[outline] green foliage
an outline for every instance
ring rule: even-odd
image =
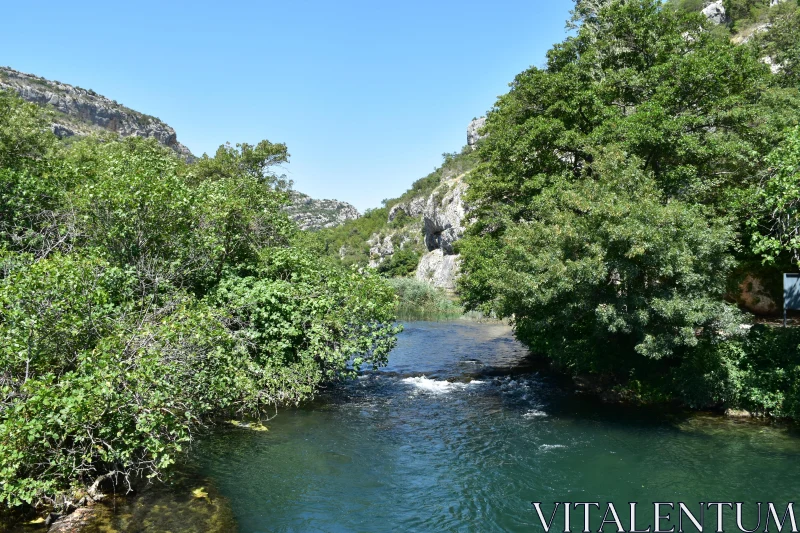
[[[546,69],[532,68],[516,76],[509,93],[500,98],[486,120],[488,137],[477,150],[482,163],[468,176],[468,200],[477,219],[460,245],[463,259],[460,288],[466,307],[513,319],[517,336],[530,347],[573,371],[607,372],[655,391],[670,376],[670,393],[696,405],[732,401],[739,396],[739,381],[732,343],[745,317],[723,301],[728,275],[733,271],[744,205],[739,199],[759,184],[773,147],[784,142],[786,126],[796,124],[800,115],[796,89],[784,89],[761,61],[755,47],[733,45],[728,35],[704,30],[707,21],[685,3],[672,10],[653,0],[611,2],[580,2],[575,11],[576,34],[549,50]]]
[[[752,23],[761,19],[767,11],[770,3],[769,0],[724,0],[723,5],[734,29],[738,30]]]
[[[274,188],[285,190],[292,184],[284,178],[286,177],[276,175],[271,169],[275,166],[288,162],[289,158],[288,150],[285,144],[274,144],[265,140],[254,146],[246,143],[238,144],[234,147],[229,144],[221,145],[212,159],[206,154],[196,162],[194,172],[200,179],[223,179],[228,177],[245,175],[258,180]]]
[[[135,476],[164,476],[197,433],[220,417],[239,412],[258,417],[265,409],[310,398],[325,381],[352,375],[362,364],[383,365],[395,341],[395,295],[380,277],[359,274],[318,258],[284,213],[288,182],[271,169],[289,158],[284,144],[223,145],[214,157],[189,165],[153,140],[105,136],[59,145],[45,127],[47,118],[42,111],[0,92],[0,339],[0,506],[43,505],[63,507],[81,490],[94,492],[105,478],[126,484]]]
[[[377,269],[379,273],[387,277],[402,277],[407,276],[415,272],[419,263],[420,257],[420,253],[414,250],[408,248],[404,248],[395,252],[390,258],[379,265]]]
[[[766,31],[755,36],[754,43],[760,53],[771,58],[772,64],[777,66],[777,77],[780,84],[786,87],[800,88],[800,4],[794,0],[789,0],[775,6],[769,12],[769,27]]]
[[[48,118],[36,105],[24,102],[15,95],[0,91],[0,242],[14,250],[29,251],[38,255],[45,253],[61,241],[64,216],[55,209],[61,200],[61,194],[65,187],[64,178],[56,170],[49,156],[56,148],[56,139],[50,130]]]
[[[747,410],[757,415],[800,419],[800,331],[796,328],[775,328],[756,324],[746,335],[739,335],[721,342],[706,343],[689,354],[680,367],[673,368],[661,386],[686,400],[691,406],[704,407],[723,405]]]
[[[704,8],[706,4],[705,0],[676,0],[669,2],[668,6],[673,8],[683,13],[695,13],[699,12]]]
[[[389,208],[399,203],[405,202],[414,198],[423,197],[430,195],[438,185],[447,178],[454,177],[467,173],[477,164],[478,160],[476,153],[467,145],[460,152],[446,153],[442,154],[443,160],[442,165],[426,176],[412,183],[411,187],[397,199],[384,200],[384,205]]]
[[[744,345],[744,355],[739,365],[743,371],[740,405],[746,409],[759,414],[800,419],[800,331],[796,328],[780,329],[761,326],[754,326]]]
[[[349,374],[349,369],[356,370],[364,363],[377,367],[386,363],[388,353],[393,346],[397,328],[391,325],[393,318],[393,295],[390,288],[373,276],[344,271],[313,255],[290,249],[265,250],[261,265],[250,276],[227,276],[207,299],[213,306],[225,310],[237,326],[238,334],[245,338],[257,369],[255,406],[298,402],[311,396],[322,381]]]
[[[50,130],[50,123],[47,115],[43,113],[38,106],[25,102],[15,95],[5,91],[0,91],[0,168],[15,170],[38,168],[43,164],[43,159],[54,147],[56,139]]]
[[[83,245],[92,247],[116,265],[138,265],[158,259],[166,263],[180,264],[184,250],[191,249],[195,198],[186,181],[179,173],[182,163],[153,139],[128,138],[117,142],[98,142],[91,138],[74,146],[68,159],[76,174],[84,178],[71,193],[70,197],[79,227],[78,234]]]
[[[753,189],[749,198],[750,214],[748,225],[752,231],[752,241],[753,251],[763,257],[766,263],[774,263],[782,257],[789,257],[796,267],[800,267],[800,126],[789,133],[784,141],[769,156],[766,162],[769,166],[765,178]]]
[[[462,284],[468,306],[507,317],[513,316],[517,336],[534,349],[575,370],[607,371],[618,365],[632,364],[619,358],[631,351],[654,360],[673,356],[684,348],[695,346],[702,335],[710,335],[735,324],[735,313],[722,302],[726,272],[733,264],[728,252],[734,233],[723,224],[707,220],[702,209],[678,200],[665,203],[652,178],[642,171],[640,162],[616,152],[595,156],[591,176],[552,178],[552,185],[531,199],[527,207],[528,220],[512,225],[488,247],[484,240],[468,239],[461,244],[469,275]]]
[[[384,231],[387,225],[388,209],[383,207],[378,209],[368,210],[358,219],[348,221],[344,224],[335,227],[322,229],[314,234],[322,253],[329,256],[341,257],[342,263],[346,266],[356,265],[365,266],[369,260],[369,246],[367,242],[373,234]]]
[[[18,271],[1,289],[4,304],[2,333],[8,347],[3,352],[3,399],[0,415],[0,502],[9,506],[42,502],[61,503],[70,496],[63,491],[77,485],[90,486],[105,476],[158,475],[173,463],[200,423],[216,411],[231,406],[241,393],[237,377],[247,365],[235,339],[212,309],[185,298],[176,298],[156,313],[126,309],[112,305],[120,275],[101,261],[86,261],[55,257]],[[36,302],[40,312],[26,320],[20,318],[30,307],[30,301]],[[49,277],[44,287],[38,282],[42,274]]]

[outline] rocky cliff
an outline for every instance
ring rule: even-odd
[[[467,207],[463,200],[466,189],[463,174],[441,184],[428,198],[423,215],[423,225],[424,241],[428,251],[421,258],[416,273],[416,278],[431,283],[433,286],[449,290],[455,289],[455,283],[459,270],[459,256],[456,252],[454,245],[463,235],[465,231]]]
[[[109,131],[125,136],[154,137],[161,143],[188,158],[193,157],[189,149],[177,141],[175,130],[159,119],[130,109],[113,100],[86,89],[20,72],[7,67],[0,67],[0,89],[14,91],[24,99],[50,109],[54,112],[53,130],[60,137],[88,134],[97,131]]]
[[[389,211],[386,230],[372,234],[367,243],[369,247],[369,265],[374,268],[378,268],[401,250],[419,250],[421,254],[415,273],[415,277],[436,287],[454,291],[458,270],[459,258],[454,245],[463,236],[467,208],[463,200],[466,191],[465,174],[455,176],[449,175],[429,194],[412,198],[407,201],[396,204]],[[407,221],[402,225],[395,224],[401,220]]]
[[[467,131],[467,138],[468,146],[472,148],[473,150],[477,147],[477,143],[487,135],[484,134],[482,135],[479,133],[485,125],[486,121],[486,117],[480,117],[482,118],[473,119],[468,126]]]
[[[291,191],[291,197],[292,203],[286,209],[287,213],[298,225],[303,230],[316,230],[336,226],[344,223],[349,220],[356,220],[360,215],[356,208],[348,203],[335,200],[317,200],[296,191]]]
[[[432,174],[418,181],[401,198],[387,202],[388,216],[380,231],[374,231],[367,240],[369,266],[380,270],[411,251],[418,259],[414,273],[417,279],[446,290],[454,290],[459,271],[459,257],[455,244],[463,236],[467,220],[468,208],[464,201],[467,186],[465,179],[477,161],[473,151],[479,141],[486,136],[478,134],[485,122],[485,118],[472,120],[467,129],[467,146],[458,154],[446,154],[445,163]],[[353,251],[344,246],[340,251],[340,257],[351,255]]]

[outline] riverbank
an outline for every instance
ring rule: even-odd
[[[562,501],[567,493],[624,502],[654,500],[668,487],[685,495],[686,501],[710,495],[729,501],[791,497],[793,475],[800,475],[800,440],[793,424],[724,417],[717,413],[688,410],[675,405],[618,401],[601,402],[590,386],[579,387],[568,374],[554,372],[545,359],[532,356],[504,324],[459,320],[439,322],[407,322],[385,369],[360,373],[359,378],[326,387],[313,402],[281,411],[258,431],[225,423],[199,440],[182,469],[185,481],[94,506],[102,512],[82,529],[67,529],[72,532],[161,533],[168,523],[171,531],[237,531],[251,533],[267,530],[327,531],[336,530],[434,530],[468,528],[480,523],[485,532],[531,530],[536,523],[529,501]],[[754,489],[750,482],[757,475],[768,484]],[[42,524],[13,531],[48,531]]]
[[[169,483],[156,482],[140,485],[135,492],[127,494],[105,493],[97,500],[66,513],[24,519],[19,516],[5,525],[0,521],[0,533],[134,533],[138,532],[161,533],[168,531],[172,533],[230,533],[236,530],[237,526],[227,499],[221,495],[210,480],[192,474],[191,469],[183,467]]]

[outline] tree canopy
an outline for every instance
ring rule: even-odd
[[[53,137],[44,110],[0,92],[0,384],[0,506],[47,505],[67,509],[83,492],[91,495],[105,479],[125,486],[138,476],[162,477],[192,442],[194,434],[226,416],[258,416],[278,406],[297,403],[312,396],[323,383],[351,375],[364,365],[382,366],[395,342],[394,292],[381,278],[346,269],[306,248],[284,212],[288,183],[273,170],[289,160],[285,144],[225,145],[191,165],[152,139],[91,137],[64,144]]]
[[[459,288],[468,307],[512,319],[517,336],[531,348],[576,371],[614,372],[625,376],[641,368],[661,374],[705,346],[736,335],[743,318],[737,309],[724,301],[727,279],[741,254],[755,254],[742,239],[748,211],[741,199],[760,186],[764,169],[782,155],[769,155],[786,141],[787,128],[797,124],[800,111],[797,88],[786,87],[762,60],[757,45],[736,46],[725,33],[707,31],[708,23],[700,13],[671,9],[656,0],[579,2],[575,14],[576,33],[549,50],[546,69],[533,67],[519,74],[488,115],[485,139],[479,147],[480,165],[469,177],[469,199],[475,218],[461,247],[464,273]]]

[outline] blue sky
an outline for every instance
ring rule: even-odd
[[[518,72],[532,65],[543,66],[546,49],[563,38],[572,0],[530,1],[424,1],[384,2],[348,1],[177,2],[141,0],[134,2],[44,2],[32,0],[5,4],[0,64],[96,91],[134,109],[160,118],[175,128],[179,139],[196,154],[211,153],[225,141],[254,143],[262,139],[287,143],[292,157],[285,170],[297,189],[317,198],[336,198],[353,203],[359,210],[380,206],[381,199],[396,197],[441,162],[441,153],[458,150],[466,143],[466,126],[473,117],[484,115]]]

